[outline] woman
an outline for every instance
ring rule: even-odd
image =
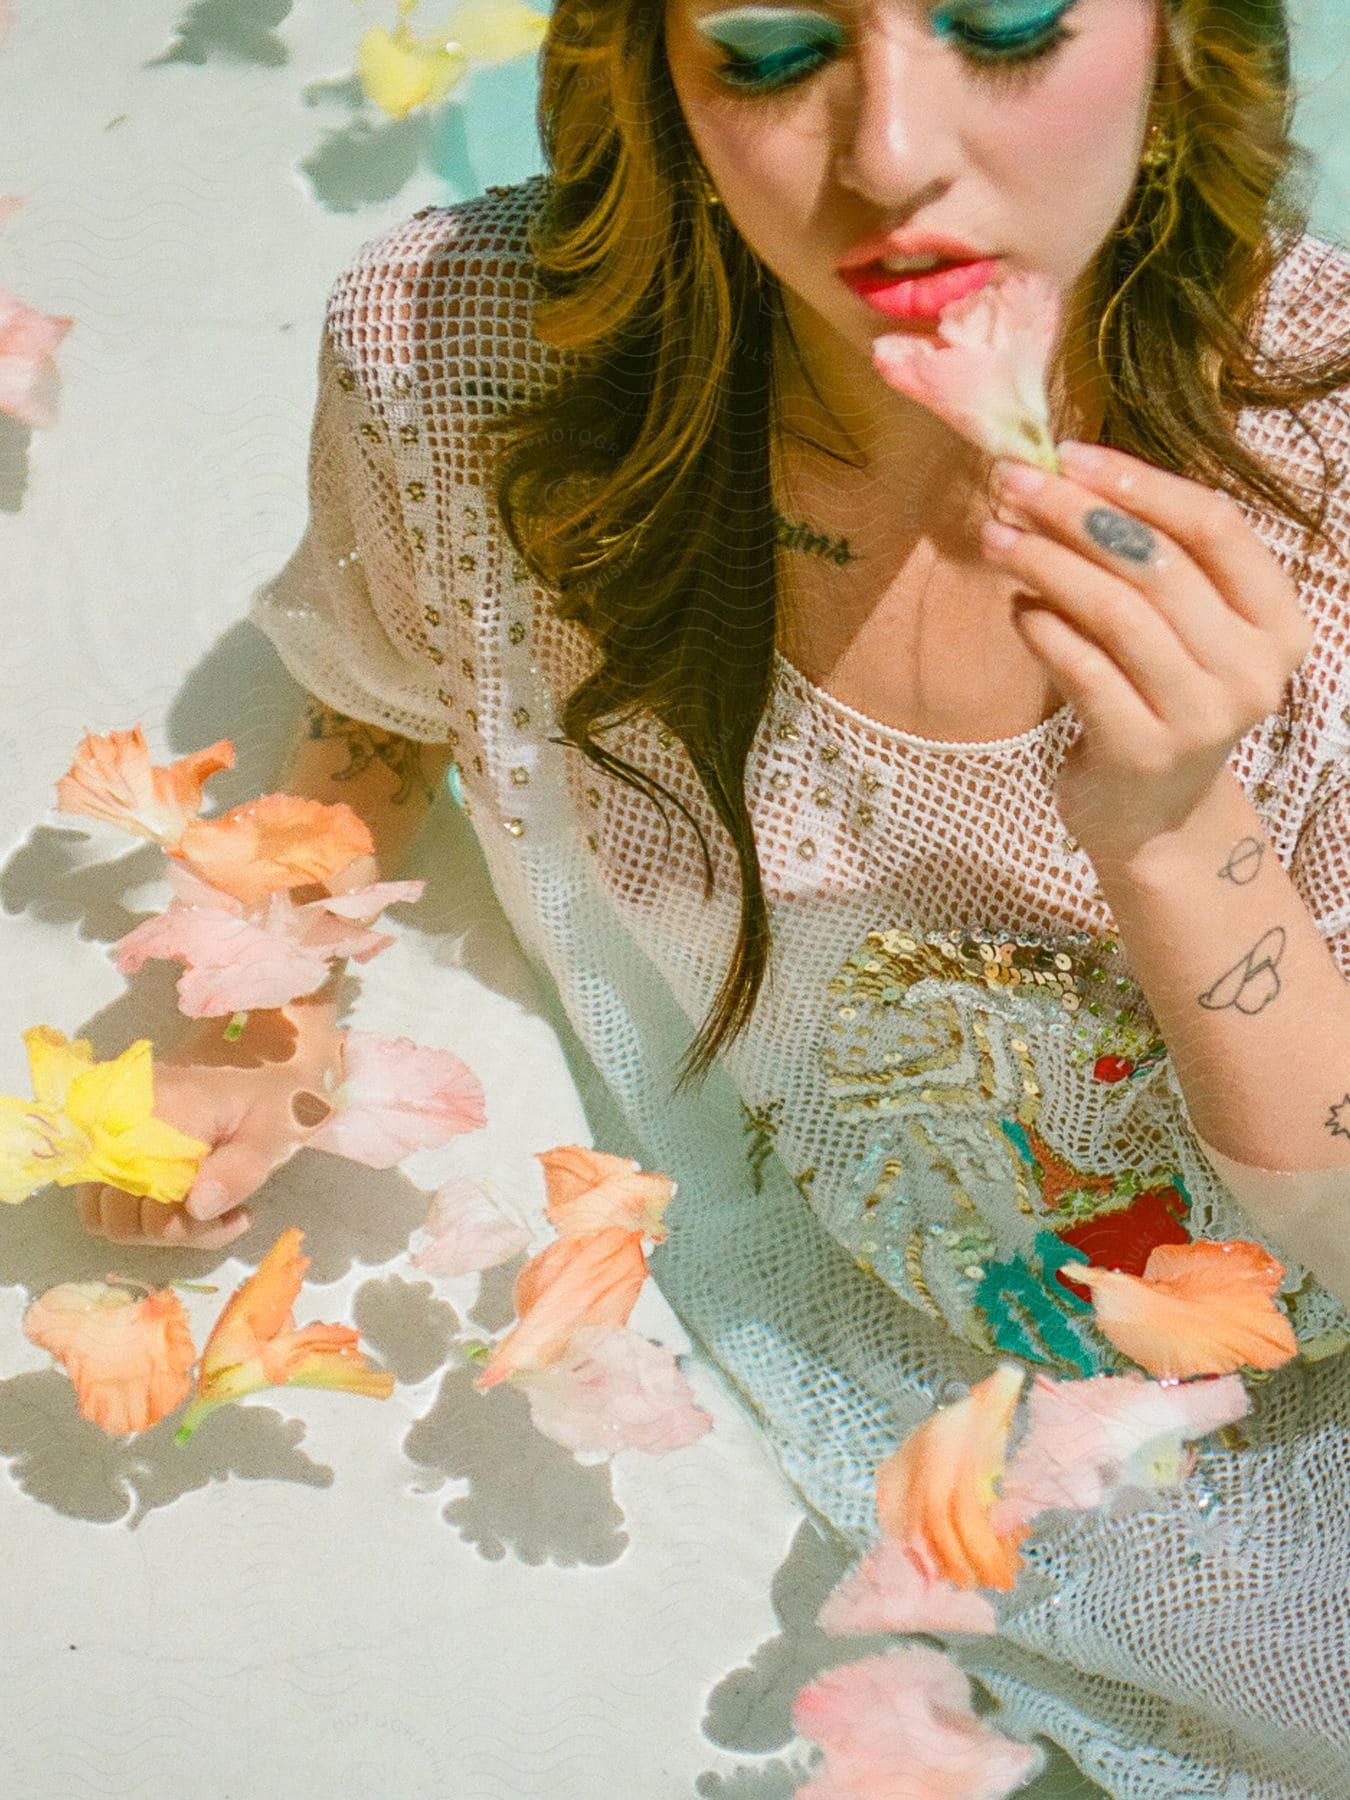
[[[715,9],[707,0],[559,0],[544,49],[541,111],[548,177],[419,217],[365,246],[334,286],[321,355],[308,534],[253,614],[317,702],[285,787],[362,809],[390,873],[435,772],[448,764],[506,912],[575,1026],[597,1141],[677,1178],[680,1194],[653,1269],[690,1330],[752,1408],[809,1505],[857,1547],[874,1533],[873,1471],[910,1428],[1013,1354],[1060,1377],[1123,1368],[1060,1271],[1076,1259],[1132,1268],[1158,1242],[1259,1237],[1288,1265],[1283,1301],[1305,1352],[1258,1384],[1241,1430],[1206,1444],[1186,1487],[1124,1517],[1059,1513],[1035,1535],[996,1634],[954,1652],[1004,1704],[1009,1729],[1047,1734],[1114,1797],[1350,1795],[1350,1362],[1326,1206],[1340,1199],[1341,979],[1350,973],[1346,493],[1331,459],[1345,442],[1347,255],[1311,237],[1289,183],[1287,32],[1280,0],[1092,0]],[[1069,475],[1020,504],[990,489],[988,458],[878,375],[870,346],[893,331],[934,337],[923,283],[850,282],[840,270],[922,231],[959,241],[950,254],[1053,275],[1069,299],[1052,387],[1056,432],[1117,450],[1106,542],[1083,532],[1103,489]],[[1151,890],[1119,847],[1140,810],[1128,780],[1066,816],[1066,770],[1113,766],[1102,745],[1200,660],[1183,622],[1201,614],[1236,644],[1237,567],[1250,572],[1267,702],[1209,771],[1215,802],[1183,807]],[[88,1224],[111,1235],[225,1243],[250,1223],[241,1201],[290,1147],[264,1116],[257,1068],[203,1076],[185,1054],[170,1117],[219,1144],[190,1200],[169,1222],[106,1190],[81,1197]],[[285,1009],[305,1056],[321,1056],[332,1000]],[[1200,526],[1218,488],[1238,496],[1203,577]],[[1002,559],[981,534],[994,511],[1031,529]],[[1304,1171],[1273,1197],[1262,1170]],[[1255,955],[1258,916],[1283,948]]]

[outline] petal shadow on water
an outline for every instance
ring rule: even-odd
[[[209,1417],[185,1446],[173,1443],[177,1413],[148,1432],[125,1438],[112,1437],[81,1417],[72,1385],[61,1371],[30,1371],[0,1382],[0,1457],[7,1458],[11,1480],[30,1497],[70,1517],[105,1523],[124,1521],[133,1529],[150,1512],[191,1492],[231,1478],[294,1482],[315,1487],[332,1486],[334,1470],[309,1458],[298,1448],[305,1426],[256,1401],[225,1407]]]
[[[21,509],[28,479],[30,449],[32,438],[32,428],[7,414],[0,414],[0,512],[16,513]]]
[[[351,1318],[366,1345],[383,1367],[391,1369],[400,1383],[414,1384],[423,1381],[449,1361],[460,1322],[452,1306],[436,1297],[430,1280],[409,1281],[394,1273],[366,1281],[353,1296]]]
[[[292,12],[292,0],[196,0],[176,23],[174,40],[159,56],[148,60],[144,66],[150,68],[183,63],[199,66],[215,60],[274,68],[288,63],[291,55],[284,41],[274,31]]]
[[[770,1764],[742,1767],[727,1775],[708,1771],[697,1780],[695,1791],[701,1800],[792,1800],[810,1773],[805,1767],[776,1759]]]
[[[510,1554],[528,1565],[601,1566],[616,1561],[628,1545],[622,1514],[613,1497],[609,1464],[582,1466],[569,1453],[534,1429],[523,1394],[504,1383],[483,1394],[474,1389],[475,1366],[448,1369],[430,1411],[413,1425],[404,1439],[403,1451],[421,1470],[414,1491],[433,1492],[450,1480],[470,1482],[468,1493],[447,1503],[442,1515],[486,1560],[497,1561]]]
[[[330,213],[345,214],[395,198],[421,165],[428,141],[429,124],[422,114],[414,114],[402,120],[355,118],[340,128],[327,130],[314,150],[298,164],[299,172],[307,180],[317,203]]]

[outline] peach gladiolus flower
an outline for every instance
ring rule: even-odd
[[[249,905],[258,902],[273,891],[325,881],[358,857],[374,853],[374,843],[368,828],[345,802],[327,803],[276,792],[240,806],[212,820],[191,822],[168,853],[187,862],[202,879]]]
[[[816,1623],[829,1636],[848,1636],[875,1633],[993,1634],[997,1629],[997,1616],[992,1603],[984,1594],[958,1588],[938,1574],[931,1556],[918,1539],[903,1543],[884,1535],[833,1589],[820,1610]]]
[[[1291,1323],[1274,1301],[1285,1268],[1259,1244],[1247,1240],[1201,1241],[1179,1245],[1160,1245],[1152,1251],[1141,1277],[1075,1263],[1072,1277],[1091,1289],[1095,1322],[1107,1339],[1150,1374],[1165,1379],[1232,1372],[1245,1365],[1258,1369],[1276,1369],[1299,1353]]]
[[[536,1430],[578,1455],[607,1457],[628,1448],[656,1456],[697,1441],[712,1425],[712,1416],[695,1405],[692,1391],[671,1350],[626,1327],[584,1326],[572,1335],[562,1356],[545,1368],[519,1377]]]
[[[875,1483],[881,1530],[902,1542],[918,1539],[938,1573],[963,1589],[980,1586],[1011,1590],[1021,1561],[1016,1548],[1029,1533],[1029,1526],[1002,1533],[994,1531],[989,1516],[1004,1463],[1012,1421],[1026,1373],[1017,1365],[1003,1361],[990,1376],[974,1387],[962,1401],[935,1410],[878,1469]]]
[[[798,1694],[793,1711],[794,1727],[825,1750],[826,1766],[816,1778],[797,1790],[797,1800],[999,1800],[1027,1783],[1044,1768],[1045,1753],[1035,1746],[1006,1737],[974,1713],[970,1680],[949,1657],[931,1647],[916,1645],[827,1671]]]
[[[61,1284],[48,1290],[29,1306],[22,1321],[25,1335],[64,1366],[74,1385],[81,1414],[110,1435],[145,1431],[179,1405],[191,1389],[191,1370],[196,1354],[185,1309],[171,1289],[162,1288],[138,1298],[125,1289],[98,1282]]]
[[[995,282],[941,311],[937,342],[900,333],[878,336],[872,346],[873,365],[890,386],[924,406],[990,455],[1012,457],[1057,474],[1061,465],[1054,442],[1046,385],[1048,364],[1060,325],[1063,298],[1056,284],[1041,272],[1025,271]]]
[[[481,1392],[512,1375],[544,1368],[560,1359],[577,1330],[586,1325],[625,1326],[648,1272],[640,1234],[612,1227],[580,1237],[562,1238],[531,1259],[517,1276],[513,1292],[518,1323],[497,1344],[474,1384]]]
[[[69,771],[57,783],[57,810],[87,816],[113,824],[124,831],[171,846],[201,810],[203,784],[212,774],[234,766],[236,751],[228,738],[162,766],[153,764],[141,725],[102,735],[85,733]]]
[[[676,1184],[664,1175],[642,1172],[636,1160],[568,1144],[536,1155],[544,1170],[547,1193],[546,1215],[562,1236],[582,1235],[612,1226],[640,1233],[655,1242],[664,1241],[668,1233],[661,1219],[676,1190]]]
[[[70,317],[46,315],[0,289],[0,413],[5,413],[34,429],[51,427],[56,421],[59,373],[53,354],[75,322]]]
[[[208,1412],[269,1386],[312,1386],[387,1398],[394,1387],[394,1373],[370,1368],[358,1346],[359,1333],[350,1326],[318,1323],[295,1328],[292,1309],[310,1260],[300,1253],[304,1232],[294,1226],[281,1233],[252,1276],[245,1280],[224,1307],[204,1347],[196,1393],[174,1438],[186,1443]]]
[[[190,1190],[210,1146],[153,1117],[153,1073],[150,1040],[139,1040],[110,1062],[95,1063],[89,1039],[68,1040],[59,1030],[40,1024],[23,1032],[35,1098],[31,1103],[12,1096],[0,1096],[0,1201],[19,1203],[48,1182],[67,1187],[87,1181],[104,1181],[132,1194],[167,1202],[181,1201]]]

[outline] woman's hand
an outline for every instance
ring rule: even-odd
[[[224,1038],[225,1019],[199,1021],[179,1047],[155,1064],[155,1115],[211,1146],[187,1200],[174,1205],[136,1196],[105,1184],[86,1184],[74,1189],[81,1221],[89,1232],[123,1243],[209,1249],[230,1243],[250,1227],[253,1215],[240,1203],[286,1162],[333,1110],[326,1096],[341,1082],[340,1030],[333,1021],[333,1005],[294,1003],[288,1008],[250,1012],[243,1034],[234,1042]]]
[[[1014,607],[1019,630],[1083,722],[1082,734],[1064,757],[1056,795],[1063,823],[1095,863],[1126,864],[1155,840],[1181,829],[1224,777],[1233,745],[1281,704],[1289,678],[1308,652],[1313,636],[1292,581],[1228,495],[1111,449],[1093,446],[1090,467],[1064,457],[1065,475],[1051,475],[1021,463],[1006,464],[1015,481],[995,484],[996,493],[1031,522],[1005,549],[990,540],[991,524],[984,526],[986,554],[1033,589],[1037,603]],[[1041,484],[1030,491],[1016,483],[1024,475]]]

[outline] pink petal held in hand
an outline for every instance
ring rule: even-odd
[[[414,1266],[434,1275],[453,1277],[497,1267],[528,1247],[531,1235],[521,1223],[509,1219],[471,1178],[460,1176],[450,1178],[436,1193],[425,1227],[433,1240],[410,1258]]]
[[[452,1052],[418,1044],[405,1037],[390,1038],[349,1029],[344,1035],[345,1081],[334,1098],[337,1109],[306,1144],[373,1168],[391,1168],[413,1151],[441,1147],[454,1136],[487,1125],[483,1088],[468,1066]]]
[[[56,421],[59,373],[52,354],[75,323],[71,318],[43,314],[0,289],[0,411],[35,429],[51,427]]]
[[[387,1399],[396,1381],[392,1372],[371,1369],[359,1347],[359,1333],[351,1326],[316,1323],[297,1329],[291,1312],[310,1260],[300,1253],[304,1233],[294,1226],[281,1233],[252,1276],[246,1279],[223,1308],[203,1350],[195,1395],[174,1438],[177,1443],[187,1442],[208,1412],[266,1387],[291,1385],[329,1388]]]
[[[960,1402],[936,1409],[878,1469],[876,1479],[878,1515],[883,1532],[903,1542],[917,1539],[931,1558],[937,1572],[963,1590],[981,1585],[1011,1591],[1021,1562],[1016,1546],[1029,1534],[1029,1526],[1004,1533],[994,1531],[988,1515],[1003,1468],[1012,1420],[1026,1374],[1019,1365],[1004,1361]]]
[[[234,766],[235,754],[231,741],[224,739],[165,765],[154,765],[140,724],[127,731],[114,731],[105,735],[85,734],[68,773],[57,781],[57,810],[91,817],[113,824],[124,831],[171,847],[201,810],[203,783],[217,772]]]
[[[512,1375],[541,1369],[560,1359],[577,1331],[585,1325],[625,1326],[648,1272],[640,1234],[611,1227],[584,1237],[562,1238],[530,1260],[516,1278],[513,1294],[518,1323],[497,1344],[474,1384],[481,1392]]]
[[[821,1774],[797,1791],[797,1800],[1001,1800],[1042,1772],[1046,1754],[1035,1746],[1007,1738],[975,1715],[969,1679],[950,1658],[930,1647],[918,1645],[830,1670],[800,1692],[793,1708],[794,1727],[825,1750],[826,1762]]]
[[[611,1455],[630,1448],[656,1456],[696,1441],[712,1426],[712,1416],[695,1405],[691,1390],[670,1349],[627,1327],[583,1326],[573,1335],[561,1357],[546,1368],[519,1377],[536,1430],[574,1453]]]
[[[185,1399],[192,1385],[190,1373],[196,1354],[185,1309],[170,1288],[157,1289],[140,1299],[123,1288],[97,1282],[61,1284],[43,1293],[26,1311],[22,1327],[29,1340],[55,1357],[65,1368],[73,1382],[81,1415],[106,1432],[116,1435],[146,1431]]]
[[[327,803],[276,792],[235,808],[216,819],[192,821],[168,852],[187,861],[199,876],[250,905],[276,890],[324,882],[358,857],[373,854],[374,844],[368,828],[345,802]]]
[[[1048,365],[1060,327],[1063,300],[1059,288],[1044,273],[1018,272],[942,310],[936,342],[897,332],[875,338],[872,347],[873,366],[894,389],[923,405],[988,454],[1022,460],[1055,473],[1059,469],[1046,386]]]
[[[1276,1369],[1299,1353],[1290,1321],[1275,1302],[1285,1267],[1259,1245],[1248,1240],[1200,1241],[1181,1245],[1163,1244],[1152,1250],[1142,1277],[1073,1263],[1072,1278],[1091,1290],[1095,1323],[1108,1340],[1152,1375],[1165,1379],[1234,1372],[1245,1364],[1256,1369]]]
[[[921,1542],[905,1543],[883,1536],[831,1592],[818,1614],[818,1627],[827,1635],[841,1637],[874,1633],[932,1633],[993,1634],[997,1629],[997,1616],[992,1602],[982,1593],[962,1590],[940,1576]]]
[[[998,1501],[991,1510],[991,1523],[997,1530],[1013,1529],[1049,1509],[1094,1509],[1124,1488],[1176,1488],[1186,1472],[1184,1444],[1235,1422],[1248,1413],[1251,1399],[1240,1377],[1233,1375],[1163,1386],[1139,1374],[1056,1380],[1038,1371],[1028,1397],[1026,1434],[1007,1464]]]
[[[546,1215],[562,1236],[582,1235],[610,1226],[641,1233],[655,1242],[665,1241],[667,1233],[662,1217],[676,1191],[676,1184],[663,1175],[641,1171],[636,1160],[569,1144],[536,1155],[544,1170],[547,1193]]]

